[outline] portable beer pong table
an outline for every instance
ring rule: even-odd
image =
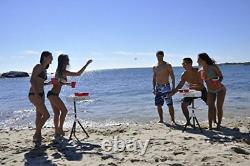
[[[89,136],[85,129],[84,129],[82,125],[78,119],[77,117],[76,106],[76,102],[85,101],[89,101],[90,97],[88,96],[80,96],[70,95],[72,96],[68,96],[67,99],[68,102],[73,102],[74,108],[74,122],[72,127],[71,132],[69,139],[70,141],[72,137],[73,134],[77,140],[78,140],[78,139],[75,134],[76,130],[76,124],[78,123],[86,135],[88,139]]]
[[[185,125],[184,130],[183,128],[183,132],[185,131],[187,127],[190,123],[191,119],[193,119],[193,126],[192,126],[194,130],[196,128],[195,125],[196,122],[201,132],[203,132],[198,121],[194,112],[195,109],[194,104],[194,99],[200,98],[202,94],[201,95],[201,91],[191,90],[182,90],[184,91],[179,92],[181,91],[178,92],[184,96],[182,97],[188,97],[193,99],[191,105],[192,103],[191,110],[192,108],[192,113]]]

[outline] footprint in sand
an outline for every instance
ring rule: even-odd
[[[190,136],[188,137],[184,137],[184,140],[196,140],[196,138]]]
[[[170,166],[185,166],[183,164],[175,163],[174,164],[170,164]]]
[[[216,158],[212,156],[206,156],[201,159],[202,162],[206,162],[206,161]]]
[[[178,151],[180,152],[173,152],[174,155],[176,156],[177,155],[181,155],[179,154],[185,155],[186,153],[182,151]]]
[[[104,155],[100,158],[103,160],[106,160],[110,158],[115,158],[111,155]]]
[[[243,149],[238,147],[232,147],[231,149],[238,154],[242,154],[249,155],[250,153]]]
[[[153,143],[156,145],[161,145],[161,143],[157,141],[158,142]]]
[[[250,140],[246,139],[242,140],[247,144],[250,145]]]
[[[118,166],[118,165],[112,162],[107,164],[109,165],[107,166]]]

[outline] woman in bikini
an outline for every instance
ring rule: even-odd
[[[212,122],[214,118],[216,113],[216,108],[217,110],[218,121],[217,124],[217,129],[220,129],[223,113],[223,106],[226,93],[226,89],[224,85],[221,83],[223,79],[223,76],[221,71],[219,68],[211,58],[206,53],[202,53],[198,55],[198,64],[202,66],[201,74],[201,78],[205,81],[208,89],[208,94],[207,98],[208,110],[209,130],[212,130]],[[215,104],[215,102],[217,98],[217,102]]]
[[[35,122],[36,126],[36,130],[34,135],[33,138],[34,141],[41,141],[42,137],[41,134],[41,130],[43,126],[49,117],[50,116],[46,107],[45,104],[44,89],[45,81],[47,78],[47,70],[53,59],[52,54],[47,51],[43,51],[41,55],[40,60],[40,64],[35,65],[33,69],[30,81],[31,85],[28,96],[31,103],[35,106],[36,110],[36,120]]]
[[[58,65],[56,71],[55,77],[57,81],[53,85],[52,89],[48,92],[47,96],[51,104],[54,114],[55,138],[56,137],[64,136],[65,135],[63,129],[64,122],[68,111],[65,105],[59,96],[62,86],[63,85],[70,85],[70,83],[67,83],[67,76],[80,76],[86,68],[92,61],[93,60],[89,60],[86,64],[86,65],[81,68],[78,72],[71,72],[67,70],[67,66],[69,65],[69,60],[68,55],[62,54],[58,56]]]

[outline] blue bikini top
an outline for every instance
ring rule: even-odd
[[[213,69],[213,68],[214,67],[210,66],[209,65],[207,73],[208,79],[211,79],[218,78],[218,77]]]

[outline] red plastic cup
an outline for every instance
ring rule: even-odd
[[[74,94],[76,95],[74,96],[89,96],[89,93],[84,92],[82,93],[78,92]]]
[[[51,78],[51,83],[54,85],[56,85],[58,82],[56,78]]]
[[[74,81],[72,82],[71,83],[71,87],[74,88],[75,88],[76,84],[76,82]]]

